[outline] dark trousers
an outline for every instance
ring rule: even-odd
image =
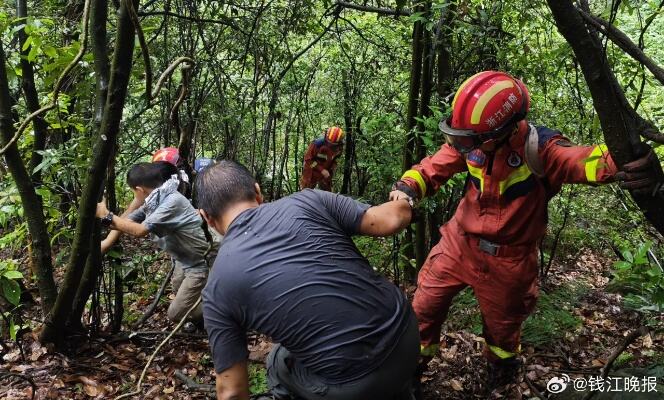
[[[416,318],[412,312],[406,331],[402,335],[398,343],[384,362],[370,373],[356,380],[341,384],[327,384],[318,376],[310,371],[295,359],[286,348],[278,344],[273,348],[266,361],[268,386],[273,394],[279,399],[332,400],[409,400],[412,379],[416,370],[419,352],[419,337]]]

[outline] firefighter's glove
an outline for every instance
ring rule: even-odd
[[[647,154],[640,158],[625,164],[622,169],[616,174],[616,178],[620,183],[620,187],[629,190],[635,194],[642,194],[655,196],[661,193],[664,181],[664,174],[658,160],[657,156],[651,148]]]

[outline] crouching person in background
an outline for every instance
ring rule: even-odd
[[[218,399],[249,399],[246,332],[250,330],[265,334],[277,343],[267,359],[268,386],[275,399],[384,400],[409,399],[410,380],[416,368],[419,349],[417,323],[412,309],[405,296],[397,287],[375,272],[353,243],[352,235],[388,236],[403,230],[411,221],[411,207],[407,201],[371,207],[344,196],[309,189],[264,205],[259,186],[246,168],[232,161],[223,161],[204,170],[197,178],[196,193],[199,209],[210,226],[225,236],[203,295],[204,317],[215,367]]]
[[[137,163],[127,173],[127,183],[134,194],[136,201],[143,205],[123,218],[112,214],[103,202],[97,205],[96,216],[102,220],[102,224],[112,229],[136,237],[150,236],[151,240],[162,250],[169,254],[175,260],[175,268],[172,279],[173,290],[177,295],[168,308],[168,319],[178,323],[190,308],[196,303],[207,280],[208,268],[206,258],[211,253],[215,254],[219,244],[209,242],[205,236],[201,217],[188,200],[177,190],[179,183],[177,167],[167,162]],[[202,328],[202,307],[200,303],[189,315],[188,320]]]

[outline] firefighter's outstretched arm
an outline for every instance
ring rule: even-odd
[[[544,161],[546,176],[549,181],[555,184],[573,183],[602,184],[620,180],[620,186],[633,192],[654,195],[659,194],[664,182],[664,178],[658,157],[651,148],[644,156],[624,165],[620,172],[605,145],[585,146],[577,146],[573,145],[563,137],[555,137],[545,144],[540,151],[540,155]]]
[[[447,144],[444,144],[438,152],[431,156],[423,159],[420,163],[415,165],[403,174],[400,180],[396,182],[390,195],[390,200],[397,200],[410,198],[418,200],[434,193],[450,178],[456,173],[463,172],[467,170],[465,159],[462,154]]]

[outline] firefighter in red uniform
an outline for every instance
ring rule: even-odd
[[[471,286],[479,304],[483,320],[484,354],[488,362],[488,385],[491,390],[514,380],[520,364],[516,356],[519,351],[521,324],[534,309],[538,295],[537,268],[538,243],[545,233],[547,222],[547,202],[567,183],[603,184],[621,178],[623,187],[645,191],[660,187],[660,177],[650,176],[651,163],[659,161],[652,151],[645,157],[624,166],[624,171],[617,174],[617,168],[605,146],[575,146],[559,132],[545,127],[529,125],[525,119],[530,103],[528,91],[524,83],[503,72],[485,71],[471,77],[462,84],[454,97],[451,116],[438,125],[447,141],[438,152],[406,171],[390,193],[390,199],[419,199],[434,194],[453,174],[467,172],[466,192],[452,219],[441,228],[442,239],[431,251],[418,276],[418,286],[413,303],[419,322],[423,367],[437,352],[443,323],[454,296],[467,286]]]
[[[337,165],[336,159],[341,155],[343,148],[344,131],[341,128],[334,126],[328,128],[323,138],[319,138],[313,141],[309,146],[304,157],[304,164],[300,183],[301,189],[310,188],[315,188],[317,184],[322,190],[331,191],[333,175]]]

